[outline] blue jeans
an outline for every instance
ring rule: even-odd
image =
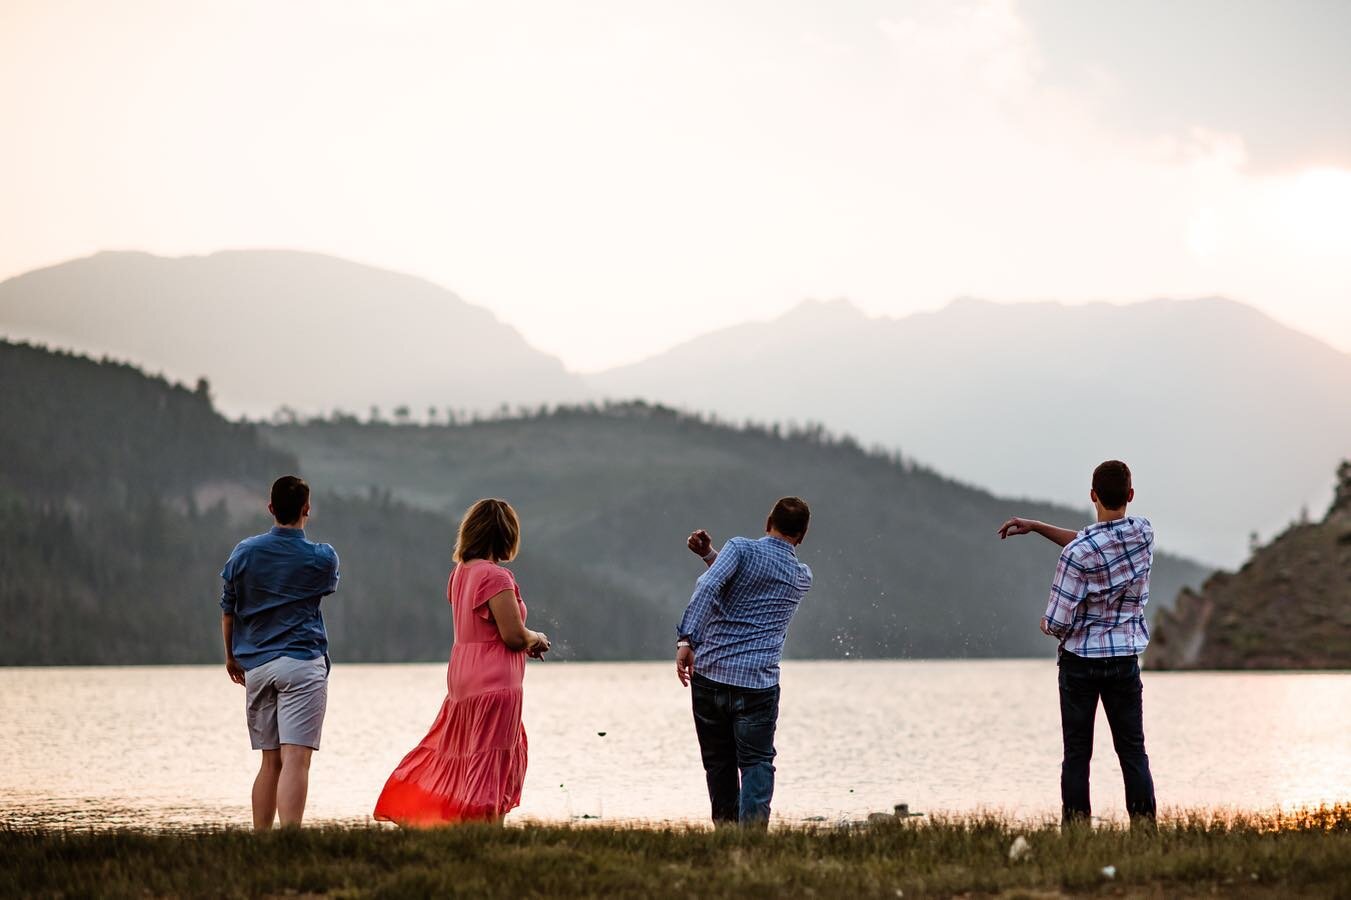
[[[722,684],[694,674],[691,683],[693,713],[715,824],[739,822],[764,827],[768,821],[774,784],[776,750],[773,745],[779,706],[779,688],[749,689]]]
[[[1090,817],[1089,777],[1097,703],[1101,699],[1123,775],[1127,810],[1133,821],[1141,818],[1151,821],[1155,819],[1155,793],[1144,739],[1142,709],[1142,684],[1137,656],[1097,658],[1084,658],[1062,649],[1059,660],[1059,689],[1064,753],[1061,776],[1062,816],[1065,823]]]

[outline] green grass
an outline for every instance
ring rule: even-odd
[[[1207,895],[1351,897],[1351,804],[1275,817],[1186,814],[1169,820],[1154,835],[1110,827],[1068,831],[1047,826],[1027,828],[993,817],[875,825],[867,828],[791,828],[762,833],[728,830],[537,826],[498,828],[473,826],[413,832],[382,828],[320,828],[257,835],[241,830],[178,833],[21,830],[0,828],[0,896],[109,896],[560,897],[909,897],[963,894],[1033,897],[1092,894],[1111,896],[1186,897]],[[1020,833],[1029,839],[1033,851],[1023,862],[1009,862],[1008,847]],[[1100,871],[1115,865],[1116,877],[1108,881]]]

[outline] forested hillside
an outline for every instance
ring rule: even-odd
[[[276,475],[297,470],[316,488],[309,536],[334,543],[342,560],[341,590],[324,604],[335,659],[349,661],[437,660],[446,657],[452,636],[444,591],[456,523],[464,507],[479,496],[502,495],[516,503],[524,522],[524,550],[514,566],[536,625],[551,633],[559,659],[616,659],[664,656],[701,563],[682,546],[691,528],[708,527],[719,542],[736,533],[757,535],[774,498],[796,492],[813,504],[813,523],[800,555],[815,569],[816,584],[792,630],[789,653],[809,657],[1018,656],[1052,652],[1036,627],[1055,553],[1047,542],[996,540],[996,524],[1013,512],[1076,524],[1087,512],[1001,499],[809,427],[792,430],[732,427],[640,403],[564,409],[452,426],[361,424],[349,421],[266,427],[228,422],[213,411],[206,383],[191,390],[122,366],[0,341],[0,664],[210,662],[220,659],[216,573],[238,539],[266,528],[265,488]],[[1159,562],[1154,594],[1160,603],[1205,574],[1192,564],[1165,556]]]
[[[1254,548],[1251,557],[1238,571],[1213,573],[1198,590],[1184,590],[1173,607],[1157,617],[1154,638],[1144,659],[1154,669],[1351,669],[1351,460],[1338,466],[1335,498],[1322,522],[1297,521],[1267,545]]]
[[[279,474],[304,470],[293,455],[262,443],[255,426],[228,422],[213,410],[204,382],[194,390],[146,375],[131,367],[0,341],[0,560],[0,664],[186,663],[220,660],[218,571],[236,541],[271,524],[265,511],[267,485]],[[325,607],[335,658],[352,661],[435,659],[446,656],[451,638],[444,588],[450,554],[447,517],[408,509],[378,491],[359,497],[316,496],[310,535],[339,545],[343,586]],[[522,578],[561,586],[571,596],[607,596],[625,612],[638,606],[615,588],[536,559],[520,561]],[[531,619],[549,629],[547,607]],[[627,648],[610,646],[608,656],[622,656]]]
[[[210,603],[221,561],[236,539],[224,497],[206,508],[197,503],[202,488],[239,484],[256,489],[275,472],[297,468],[294,456],[262,444],[254,427],[227,422],[213,411],[205,382],[193,390],[144,375],[134,368],[0,341],[0,531],[0,663],[184,662],[209,660],[219,638]]]
[[[548,561],[552,570],[613,586],[606,594],[577,594],[573,585],[521,572],[527,602],[558,622],[555,637],[578,656],[648,656],[668,653],[673,630],[702,564],[683,548],[689,530],[705,526],[719,542],[735,534],[759,535],[774,498],[799,493],[813,506],[812,527],[799,555],[814,568],[816,583],[790,633],[789,653],[809,657],[905,657],[1049,655],[1055,647],[1037,629],[1057,551],[1042,540],[998,541],[994,530],[1008,514],[1019,513],[1079,526],[1088,520],[1088,511],[1001,499],[891,456],[871,452],[815,428],[731,427],[639,402],[595,408],[561,408],[500,420],[445,426],[394,425],[323,422],[263,429],[268,439],[305,460],[305,470],[316,486],[360,497],[378,485],[397,500],[445,518],[438,546],[449,548],[454,521],[472,500],[492,494],[512,500],[524,520],[522,567]],[[1155,605],[1168,604],[1183,584],[1198,584],[1204,570],[1163,553],[1156,568]],[[1065,476],[1088,481],[1088,469]],[[1157,523],[1166,543],[1167,523]]]

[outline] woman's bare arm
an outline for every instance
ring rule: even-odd
[[[546,644],[543,649],[547,649],[547,639],[542,634],[526,628],[522,618],[519,605],[513,590],[508,589],[500,592],[489,598],[488,605],[493,620],[503,641],[509,649],[520,651],[538,648],[541,643]]]

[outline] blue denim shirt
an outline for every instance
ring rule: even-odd
[[[327,653],[327,639],[320,608],[321,598],[336,591],[339,578],[337,553],[330,544],[307,541],[303,529],[275,526],[268,532],[245,539],[234,548],[221,573],[223,586],[220,604],[223,612],[235,614],[232,651],[243,669],[249,670],[282,656],[305,660],[317,658]]]

